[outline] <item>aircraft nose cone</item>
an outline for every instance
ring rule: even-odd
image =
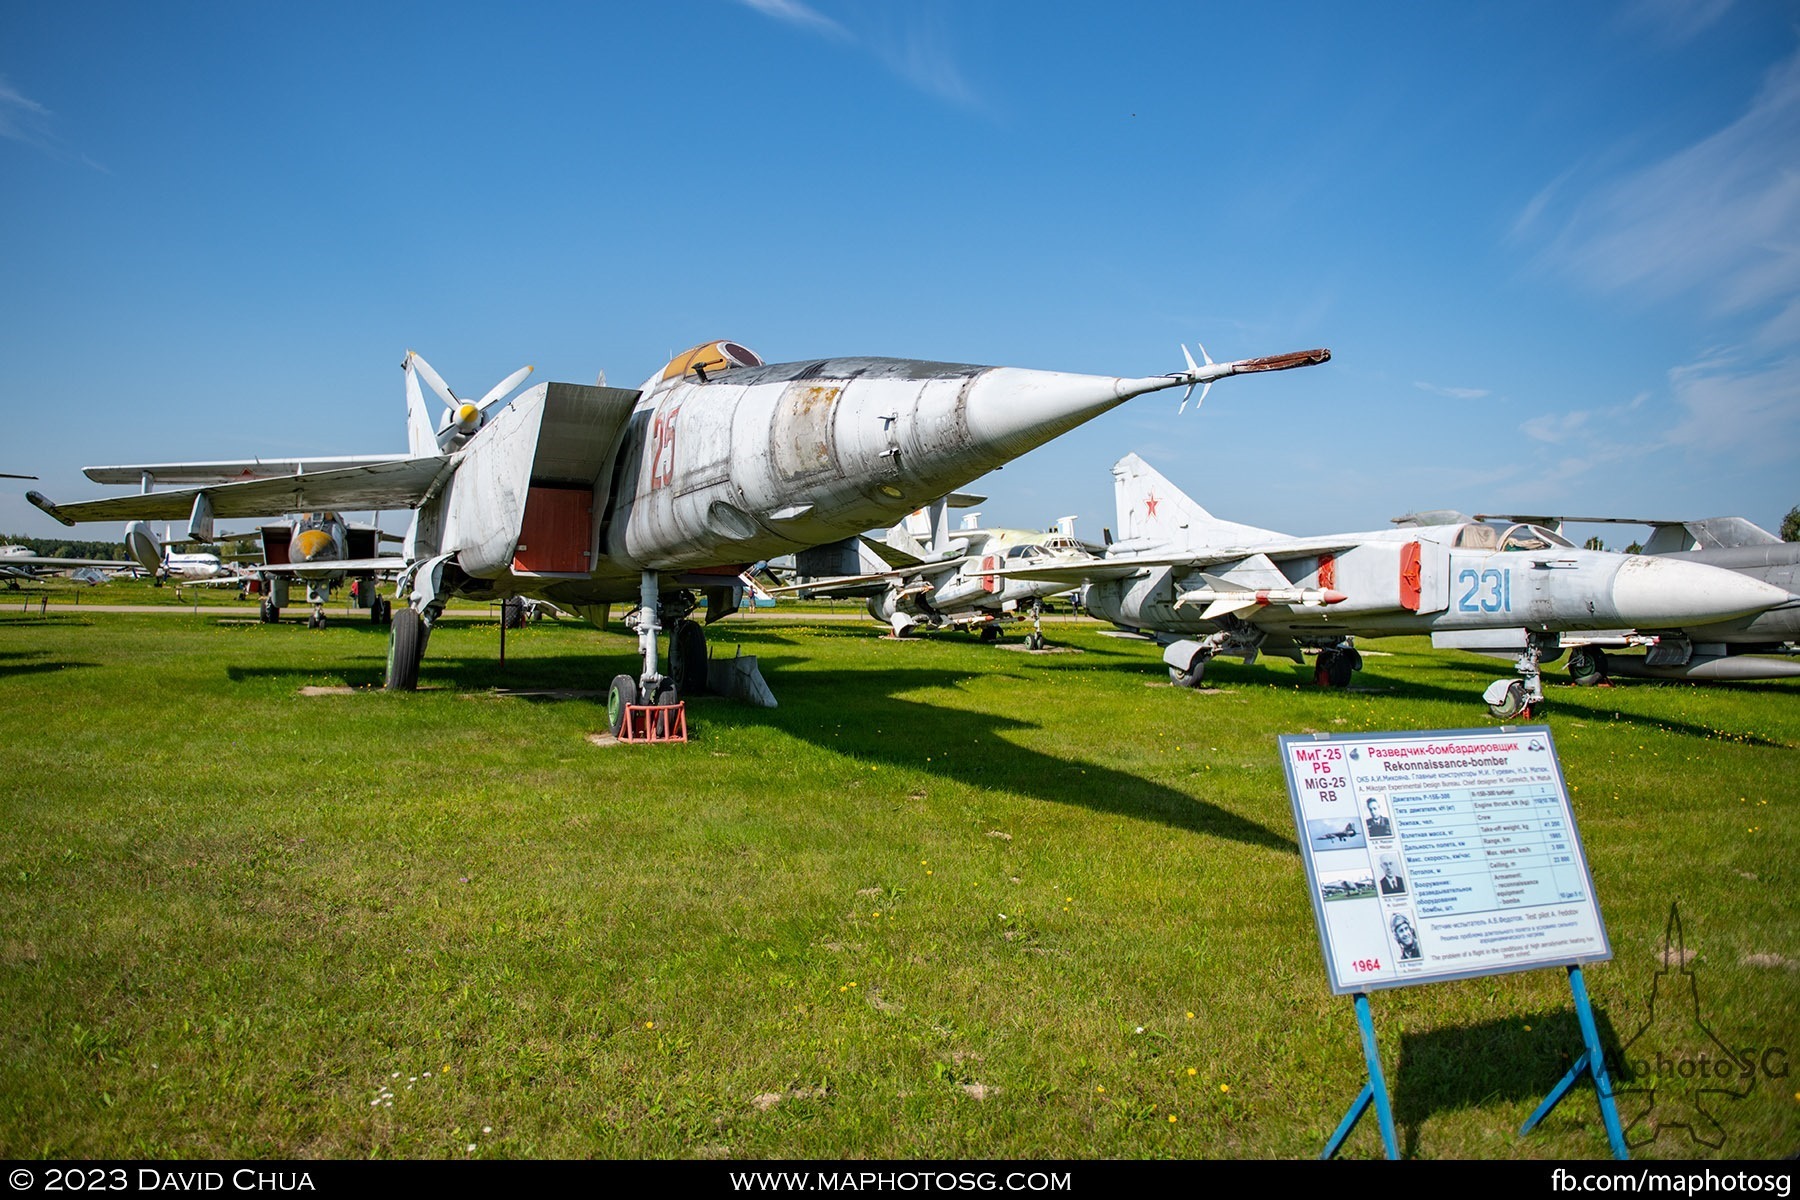
[[[968,391],[965,418],[971,444],[1000,462],[1009,461],[1135,396],[1128,379],[1016,368],[995,368],[979,376]]]
[[[1705,565],[1646,556],[1633,556],[1620,568],[1612,586],[1612,598],[1622,623],[1638,628],[1664,628],[1709,623],[1757,613],[1786,602],[1790,597],[1784,589],[1733,571]]]
[[[291,554],[295,561],[305,563],[317,561],[328,561],[335,558],[333,538],[322,530],[313,529],[301,532],[294,538]]]

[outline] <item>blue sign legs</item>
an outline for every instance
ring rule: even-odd
[[[1337,1128],[1321,1155],[1322,1160],[1333,1157],[1368,1106],[1373,1101],[1387,1157],[1391,1161],[1399,1158],[1397,1139],[1387,1091],[1378,1052],[1367,995],[1359,992],[1353,996],[1369,1077]]]
[[[1521,1128],[1521,1136],[1530,1132],[1557,1104],[1584,1072],[1592,1075],[1603,1121],[1615,1160],[1626,1160],[1629,1156],[1605,1064],[1604,1057],[1580,966],[1570,965],[1568,971],[1572,994],[1585,1045],[1584,1051]]]

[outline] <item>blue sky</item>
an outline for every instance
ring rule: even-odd
[[[1773,528],[1800,494],[1800,6],[1771,3],[1341,5],[690,1],[647,5],[13,3],[0,8],[0,470],[36,472],[56,499],[104,494],[78,474],[84,464],[403,450],[402,354],[416,348],[461,391],[478,393],[525,361],[543,378],[634,385],[687,345],[730,336],[773,360],[874,353],[1134,376],[1174,370],[1196,339],[1220,359],[1328,345],[1328,367],[1220,384],[1197,414],[1171,393],[1142,398],[981,481],[988,524],[1042,525],[1073,512],[1088,536],[1113,523],[1110,463],[1135,450],[1222,518],[1303,533],[1375,528],[1406,510],[1444,507],[1677,517],[1741,514]],[[14,481],[0,481],[0,531],[55,534]]]

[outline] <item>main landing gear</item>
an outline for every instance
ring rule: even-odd
[[[1025,643],[1027,649],[1033,651],[1042,651],[1045,647],[1045,641],[1042,631],[1043,604],[1041,599],[1034,599],[1031,608],[1031,613],[1033,624],[1033,631],[1026,636]]]
[[[1570,681],[1578,687],[1598,686],[1607,683],[1608,665],[1605,653],[1599,647],[1583,646],[1571,651],[1568,666]]]
[[[1495,680],[1482,694],[1492,716],[1502,720],[1529,719],[1533,705],[1541,704],[1544,699],[1541,681],[1541,667],[1543,663],[1552,662],[1561,657],[1562,651],[1558,634],[1531,633],[1516,663],[1516,669],[1523,678],[1512,680]]]
[[[1318,654],[1315,669],[1315,683],[1320,687],[1345,688],[1350,684],[1354,672],[1362,668],[1363,662],[1359,652],[1351,645],[1347,643],[1340,647],[1321,649]]]
[[[660,593],[657,571],[645,571],[640,578],[640,605],[625,617],[625,623],[638,634],[643,671],[636,677],[624,674],[615,676],[609,689],[607,706],[610,732],[616,736],[624,726],[627,708],[634,705],[672,706],[684,696],[701,694],[707,689],[708,653],[704,627],[689,617],[697,605],[692,592],[676,592],[665,599]],[[670,674],[662,675],[658,668],[657,635],[665,628],[670,630]]]

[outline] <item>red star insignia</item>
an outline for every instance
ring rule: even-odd
[[[1152,493],[1147,496],[1146,505],[1148,516],[1154,516],[1156,511],[1157,504],[1159,503],[1158,499]]]

